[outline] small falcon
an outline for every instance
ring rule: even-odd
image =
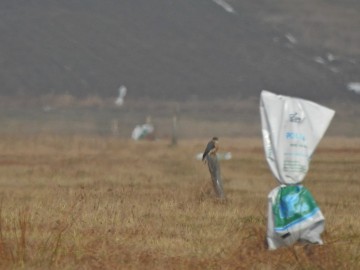
[[[206,156],[209,155],[216,155],[216,151],[217,152],[219,147],[218,145],[218,141],[219,141],[218,137],[213,137],[209,143],[207,145],[205,150],[203,154],[202,161],[205,161]]]

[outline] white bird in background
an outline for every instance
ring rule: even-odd
[[[348,90],[353,91],[358,94],[360,94],[360,82],[351,82],[347,84],[347,86]]]
[[[124,101],[124,97],[125,97],[127,92],[127,88],[123,85],[119,88],[118,92],[119,90],[119,95],[116,100],[115,103],[119,107],[123,105]]]
[[[214,0],[212,1],[220,6],[226,11],[230,13],[235,13],[235,11],[233,7],[228,4],[228,3],[223,0]]]
[[[292,44],[297,44],[297,40],[292,34],[288,33],[286,34],[285,35],[286,39]]]

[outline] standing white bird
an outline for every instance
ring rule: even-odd
[[[118,92],[119,90],[119,95],[116,100],[115,103],[119,107],[123,105],[124,101],[124,97],[125,97],[127,92],[127,88],[123,85],[119,88]]]

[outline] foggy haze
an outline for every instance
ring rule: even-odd
[[[194,97],[204,100],[258,96],[261,90],[265,89],[286,95],[292,95],[317,101],[325,99],[357,99],[359,95],[347,89],[348,82],[360,82],[360,1],[302,1],[298,3],[286,1],[215,1],[209,0],[189,1],[150,0],[120,1],[110,0],[102,1],[88,0],[61,1],[49,0],[13,1],[6,0],[0,2],[0,95],[25,95],[36,96],[67,93],[80,97],[95,95],[106,97],[116,96],[119,86],[126,85],[132,98],[145,97],[172,100],[188,100]]]

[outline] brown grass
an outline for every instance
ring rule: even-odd
[[[260,138],[221,139],[222,151],[231,151],[234,159],[220,162],[227,201],[220,201],[215,198],[207,168],[194,158],[195,154],[202,151],[206,141],[200,140],[181,141],[177,147],[169,147],[169,141],[137,142],[105,137],[55,136],[41,135],[30,137],[2,136],[0,142],[0,178],[1,194],[0,217],[0,269],[360,269],[360,223],[358,219],[360,199],[360,139],[325,138],[316,152],[307,178],[304,183],[313,194],[326,218],[326,230],[323,236],[324,246],[295,246],[268,252],[265,244],[266,224],[266,198],[271,189],[277,185],[265,162]]]

